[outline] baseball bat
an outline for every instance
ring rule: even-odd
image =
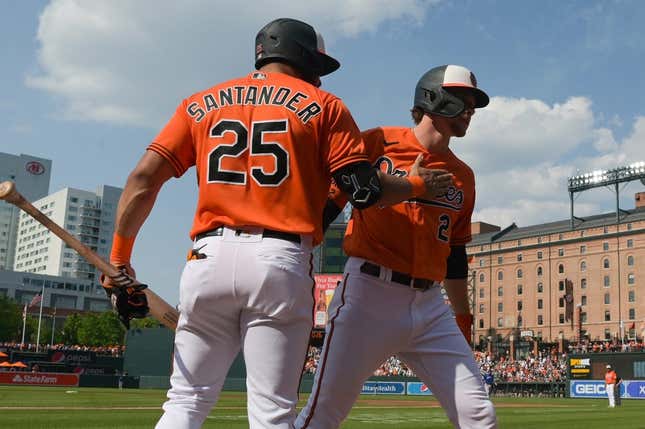
[[[0,200],[4,200],[14,205],[23,210],[56,235],[63,240],[66,244],[74,249],[90,263],[107,276],[118,276],[121,272],[88,247],[83,244],[74,236],[54,222],[24,198],[16,188],[15,184],[10,181],[0,182]],[[177,326],[178,316],[178,311],[155,293],[148,288],[143,290],[146,296],[151,316],[170,329],[175,330]]]

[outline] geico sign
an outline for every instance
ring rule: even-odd
[[[606,395],[606,389],[604,384],[581,384],[577,383],[574,387],[576,394],[585,395]]]

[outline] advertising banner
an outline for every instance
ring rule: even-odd
[[[19,372],[0,372],[0,384],[23,385],[56,386],[78,386],[79,380],[79,376],[76,374],[60,373],[41,373]]]
[[[594,381],[596,380],[582,381],[572,380],[570,383],[570,397],[575,398],[607,398],[607,395],[604,381]]]
[[[318,274],[314,276],[315,282],[315,292],[314,294],[315,304],[314,327],[324,327],[327,322],[327,311],[336,287],[342,280],[342,274]]]
[[[405,394],[405,382],[382,382],[368,382],[364,383],[361,394],[371,394],[398,395]]]
[[[584,381],[572,380],[570,384],[570,397],[575,398],[607,398],[607,395],[604,381],[592,380]],[[645,381],[628,380],[624,380],[620,385],[620,397],[626,399],[645,399]]]
[[[569,363],[571,374],[571,378],[578,379],[587,379],[591,377],[591,371],[592,367],[590,358],[570,358]]]
[[[422,382],[407,382],[407,395],[424,396],[428,396],[432,395],[431,389]]]
[[[625,384],[625,395],[623,395],[624,398],[645,399],[645,381],[626,381]]]
[[[82,365],[86,364],[95,363],[97,358],[95,352],[87,351],[63,350],[50,350],[48,353],[48,360],[53,363],[63,363],[69,365]]]

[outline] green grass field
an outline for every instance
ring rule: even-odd
[[[32,429],[139,428],[152,428],[161,414],[161,405],[165,398],[165,391],[158,390],[136,389],[65,388],[0,386],[0,429]],[[645,429],[645,401],[624,400],[621,408],[608,409],[606,400],[528,398],[494,398],[500,428],[580,429]],[[370,396],[362,395],[342,429],[395,428],[399,429],[452,428],[443,411],[431,398],[396,396]],[[246,419],[246,399],[244,393],[224,393],[215,409],[209,416],[203,428],[249,428]]]

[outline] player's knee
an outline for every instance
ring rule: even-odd
[[[479,401],[477,405],[473,411],[473,418],[474,426],[471,428],[484,429],[493,429],[497,427],[496,414],[495,409],[493,403],[488,399],[484,399],[486,400]]]

